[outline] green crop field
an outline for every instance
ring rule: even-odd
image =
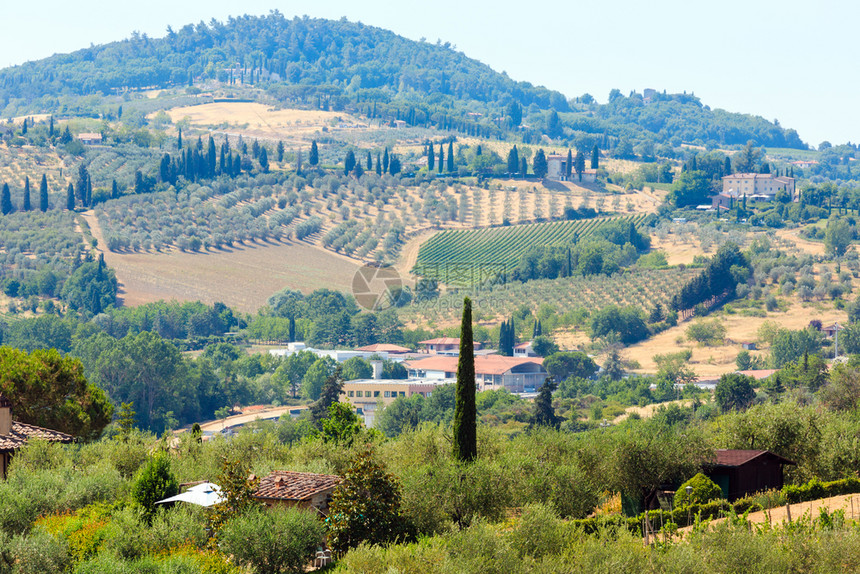
[[[560,313],[582,308],[591,312],[610,305],[635,306],[647,311],[659,303],[666,309],[672,296],[698,270],[674,268],[663,270],[634,269],[610,276],[600,275],[581,277],[535,280],[524,283],[517,282],[490,286],[478,289],[449,292],[431,301],[414,303],[401,309],[398,313],[404,321],[417,324],[444,324],[456,322],[462,311],[463,296],[472,297],[474,308],[486,317],[506,317],[525,305],[535,311],[544,303],[552,305]]]
[[[438,233],[420,247],[413,273],[429,278],[436,279],[448,284],[467,285],[481,284],[492,277],[514,269],[525,252],[532,247],[570,244],[576,239],[586,238],[603,225],[618,218],[596,218],[592,219],[509,226],[475,230],[451,230]],[[648,216],[640,213],[619,218],[638,225]]]

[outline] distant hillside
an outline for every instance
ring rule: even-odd
[[[0,71],[0,98],[38,99],[44,95],[108,93],[124,89],[161,88],[207,79],[264,86],[283,97],[307,99],[314,97],[331,98],[336,105],[351,101],[389,101],[396,97],[435,97],[505,105],[510,101],[563,111],[569,108],[564,95],[523,82],[516,82],[446,45],[411,41],[386,30],[352,22],[304,18],[287,19],[277,12],[264,17],[243,16],[226,21],[186,26],[157,40],[140,34],[123,41],[93,47]]]
[[[386,30],[348,21],[301,18],[288,19],[276,12],[264,17],[247,16],[186,26],[157,39],[135,34],[131,38],[0,70],[0,114],[8,116],[43,112],[118,117],[119,94],[127,90],[160,89],[219,81],[226,92],[239,97],[261,97],[247,88],[259,89],[284,105],[351,111],[379,118],[488,138],[507,138],[511,131],[527,143],[538,144],[549,140],[589,151],[595,144],[619,157],[672,157],[666,150],[654,150],[652,145],[677,147],[686,142],[710,146],[744,145],[748,140],[771,147],[806,148],[796,132],[759,117],[710,109],[692,95],[652,93],[648,103],[637,93],[626,97],[614,89],[606,106],[597,104],[590,96],[569,101],[562,93],[516,81],[444,44],[412,41]],[[71,98],[102,94],[102,101],[91,98],[73,105]]]

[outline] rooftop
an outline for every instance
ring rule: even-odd
[[[260,480],[259,486],[253,497],[259,498],[302,501],[309,499],[315,495],[333,488],[341,482],[342,478],[338,476],[288,471],[274,471]]]
[[[490,355],[482,356],[475,356],[475,374],[482,374],[501,375],[517,366],[530,363],[541,365],[544,361],[540,358],[509,357],[498,355]],[[414,370],[456,372],[459,357],[437,356],[432,356],[427,358],[406,362],[405,367]]]
[[[411,349],[402,346],[390,344],[373,344],[362,347],[356,349],[356,351],[369,352],[377,352],[400,353],[406,353],[411,352]]]
[[[70,443],[74,440],[72,436],[61,432],[23,423],[13,421],[12,426],[11,433],[7,435],[0,435],[0,452],[8,452],[16,450],[24,446],[29,439],[36,438],[53,442]],[[9,401],[0,395],[0,403]]]
[[[715,464],[719,466],[741,466],[753,460],[763,456],[768,456],[776,459],[781,464],[787,464],[794,465],[795,463],[769,451],[763,450],[747,450],[725,449],[719,449],[715,451]]]
[[[434,386],[450,384],[454,384],[457,380],[452,378],[440,379],[417,378],[411,379],[359,379],[345,382],[344,387],[358,384],[363,385],[382,385],[386,386],[393,385],[411,386],[416,385],[434,385]]]

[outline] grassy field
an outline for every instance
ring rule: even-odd
[[[501,227],[478,230],[447,231],[435,235],[420,247],[414,272],[423,276],[437,279],[445,283],[463,284],[462,267],[470,274],[475,271],[475,266],[487,265],[497,267],[503,271],[515,268],[526,251],[535,246],[550,246],[568,244],[577,239],[584,239],[596,232],[603,225],[615,218],[593,219]],[[621,218],[639,224],[645,217],[644,213]]]

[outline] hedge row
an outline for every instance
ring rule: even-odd
[[[698,519],[703,520],[721,518],[730,511],[735,514],[765,510],[754,495],[730,503],[723,499],[676,508],[672,510],[652,510],[647,512],[651,527],[658,532],[662,526],[670,522],[682,527],[689,526]],[[780,493],[782,499],[792,504],[847,494],[860,493],[860,478],[848,478],[827,482],[822,482],[814,479],[806,484],[798,486],[792,485],[785,486]],[[601,516],[571,521],[589,534],[595,533],[601,530],[624,527],[634,534],[642,535],[642,527],[646,512],[635,517]]]

